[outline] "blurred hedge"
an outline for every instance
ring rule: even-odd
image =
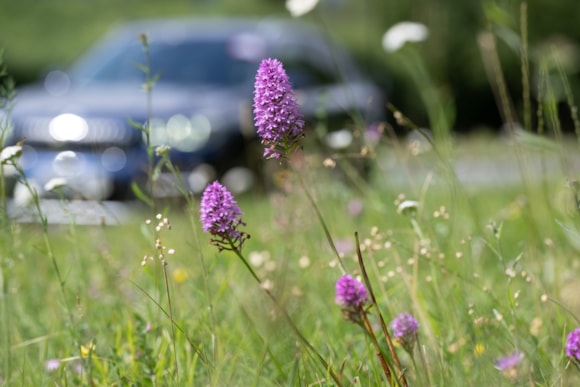
[[[499,127],[500,119],[483,65],[477,39],[480,32],[491,28],[496,34],[503,68],[517,110],[521,105],[521,82],[520,59],[517,43],[520,26],[520,1],[510,0],[390,0],[322,0],[315,12],[306,15],[306,19],[321,25],[346,43],[366,71],[387,89],[393,102],[421,125],[427,125],[427,120],[417,86],[411,83],[406,66],[396,55],[386,53],[381,47],[382,34],[395,23],[405,20],[418,21],[428,26],[430,34],[428,41],[416,45],[437,90],[455,105],[455,129],[462,130],[483,126]],[[251,16],[264,15],[287,16],[283,0],[81,0],[0,0],[0,41],[9,70],[19,85],[36,80],[50,68],[61,68],[72,62],[81,52],[96,40],[114,23],[146,17],[223,15]],[[574,0],[561,0],[554,2],[530,0],[528,6],[529,44],[532,57],[532,76],[536,70],[538,61],[562,47],[566,57],[564,69],[569,78],[574,94],[577,90],[578,54],[577,42],[580,37],[580,30],[576,26],[580,11]],[[536,54],[541,47],[543,54]]]

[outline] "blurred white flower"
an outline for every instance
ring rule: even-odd
[[[67,185],[67,180],[64,178],[60,177],[56,177],[49,180],[44,186],[44,190],[50,192],[52,192],[57,190]]]
[[[155,155],[159,157],[165,156],[168,155],[171,149],[171,147],[167,145],[160,145],[155,148]]]
[[[426,40],[429,34],[428,28],[421,23],[404,21],[396,24],[386,31],[382,39],[382,45],[385,50],[389,52],[393,52],[403,47],[406,42],[418,42]]]
[[[417,211],[419,207],[419,203],[416,201],[410,200],[406,200],[399,204],[397,211],[399,214],[403,214],[408,215],[413,213]]]
[[[269,260],[270,257],[268,252],[266,251],[251,251],[249,255],[249,260],[252,265],[256,267],[259,267]]]
[[[293,17],[299,17],[304,15],[309,12],[315,8],[319,1],[320,0],[286,0],[286,7],[287,9]]]
[[[13,145],[15,146],[10,146],[6,147],[1,151],[0,156],[0,164],[3,165],[16,159],[22,154],[22,147],[19,145]]]

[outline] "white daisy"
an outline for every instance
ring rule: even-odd
[[[401,22],[394,25],[384,33],[382,40],[382,45],[385,50],[389,52],[393,52],[398,50],[408,42],[420,42],[426,40],[429,34],[429,31],[427,27],[421,23],[405,21],[406,22]]]
[[[304,15],[309,12],[315,8],[319,1],[320,0],[286,0],[286,7],[287,9],[293,17],[299,17]]]

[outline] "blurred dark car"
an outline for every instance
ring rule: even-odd
[[[193,192],[200,192],[210,178],[230,178],[236,192],[246,189],[259,167],[262,148],[258,147],[252,115],[253,84],[258,65],[263,58],[274,57],[283,62],[297,95],[307,122],[325,121],[335,132],[328,134],[327,144],[338,149],[352,143],[352,128],[344,130],[356,114],[368,124],[383,120],[385,102],[381,90],[364,78],[345,51],[311,26],[290,20],[198,19],[140,21],[120,26],[83,56],[69,70],[49,72],[43,84],[19,90],[12,116],[11,143],[24,140],[22,164],[28,179],[38,187],[41,195],[46,195],[42,187],[52,178],[65,178],[71,194],[90,199],[125,198],[133,182],[144,182],[147,174],[148,157],[143,132],[134,126],[150,121],[152,145],[169,145],[171,161],[183,172],[183,180]],[[149,99],[143,88],[146,62],[141,34],[147,35],[151,75],[157,77]],[[155,188],[155,194],[161,196],[175,193],[170,183]],[[231,178],[230,173],[237,172],[237,178]]]

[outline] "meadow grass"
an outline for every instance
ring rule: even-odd
[[[513,129],[505,137],[453,138],[444,106],[421,63],[415,63],[417,82],[426,85],[422,97],[437,128],[432,139],[413,132],[402,140],[388,123],[379,144],[368,144],[361,151],[372,167],[367,180],[339,173],[312,148],[306,133],[306,143],[291,168],[277,188],[267,193],[250,192],[236,198],[249,238],[241,247],[219,252],[199,223],[199,198],[185,191],[178,201],[149,200],[137,217],[117,226],[48,225],[38,205],[39,224],[19,223],[3,214],[0,235],[1,256],[0,383],[4,385],[182,385],[238,386],[351,385],[474,386],[501,385],[573,386],[580,382],[575,362],[565,352],[567,334],[580,325],[577,275],[580,268],[579,186],[575,174],[577,143],[555,129],[553,138]],[[335,300],[335,282],[346,272],[361,280],[376,297],[376,305],[364,304],[368,325],[353,324]],[[410,348],[399,342],[390,350],[386,339],[395,333],[381,331],[380,316],[388,323],[402,313],[411,313],[420,325]],[[161,150],[149,149],[151,168],[174,168]],[[413,124],[394,108],[395,122],[413,130]],[[154,93],[154,80],[148,77],[146,91]],[[16,164],[16,159],[2,160],[2,164]],[[158,150],[162,165],[152,156]],[[516,360],[506,366],[506,355]],[[345,160],[336,159],[339,168]]]
[[[72,385],[93,383],[99,385],[289,385],[333,384],[326,373],[295,338],[280,314],[231,252],[218,253],[200,229],[189,206],[172,204],[160,210],[168,220],[157,232],[164,249],[176,251],[166,257],[176,334],[172,334],[162,269],[158,259],[140,265],[144,256],[155,255],[155,227],[160,220],[146,214],[115,227],[48,226],[47,236],[62,277],[61,285],[49,258],[41,226],[10,222],[3,231],[2,375],[5,385]],[[312,166],[303,175],[351,274],[361,274],[356,260],[354,231],[360,236],[362,254],[382,313],[388,321],[401,312],[411,312],[418,319],[421,348],[425,355],[427,371],[433,385],[507,385],[514,380],[495,368],[495,360],[518,350],[525,355],[516,372],[517,382],[544,385],[572,385],[579,380],[564,355],[565,336],[578,324],[574,316],[580,313],[577,300],[578,240],[572,233],[578,220],[572,192],[565,186],[565,175],[530,182],[532,192],[545,192],[546,196],[534,197],[517,181],[502,187],[455,187],[433,167],[425,178],[413,173],[418,181],[403,183],[393,176],[402,165],[376,173],[370,183],[373,195],[365,195],[335,179],[330,170]],[[375,354],[359,327],[343,319],[340,307],[334,304],[334,283],[341,274],[334,254],[296,181],[284,191],[265,195],[248,194],[238,198],[250,237],[243,250],[256,271],[288,311],[303,332],[334,369],[339,370],[345,384],[375,385],[385,383]],[[418,200],[417,222],[423,238],[419,238],[406,215],[397,213],[397,204],[406,199]],[[398,348],[411,385],[422,385],[422,364],[415,371],[409,357]],[[414,162],[434,165],[427,154],[412,157],[409,148],[399,149],[410,168]],[[475,152],[481,142],[457,144],[457,152]],[[364,202],[361,214],[348,214],[352,199]],[[376,154],[398,152],[392,145],[383,145]],[[44,369],[51,358],[61,361],[52,372]]]

